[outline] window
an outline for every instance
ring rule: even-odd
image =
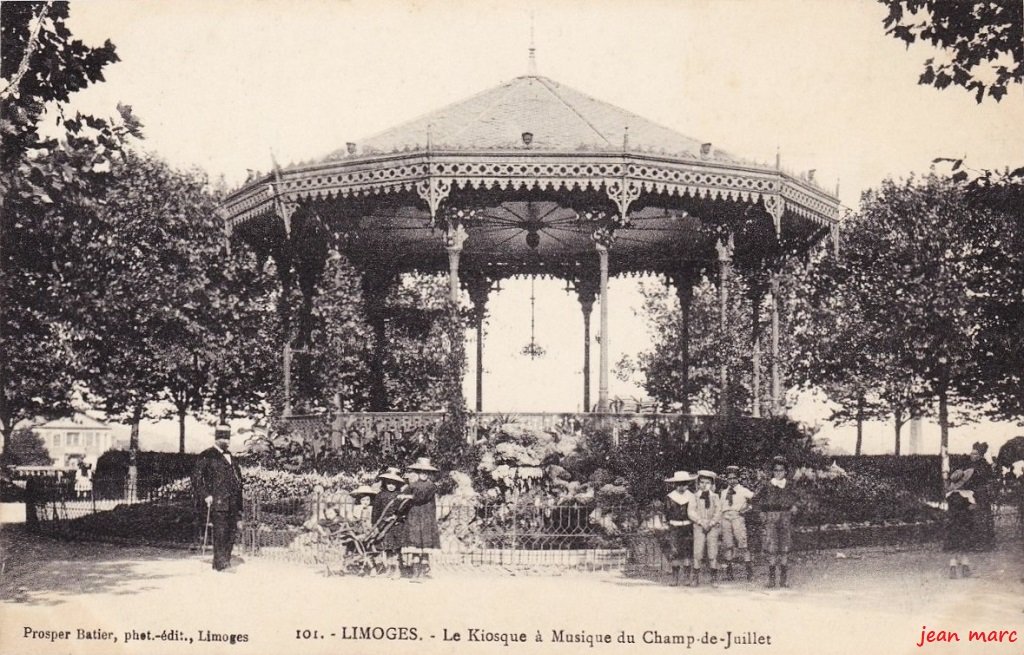
[[[66,436],[66,444],[69,446],[79,446],[79,433],[75,432],[68,432]]]
[[[61,435],[59,434],[54,434],[53,437],[53,444],[56,448],[61,446]]]
[[[85,447],[93,447],[95,439],[95,433],[86,433],[85,438]]]

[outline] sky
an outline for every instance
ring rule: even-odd
[[[122,60],[105,71],[106,80],[73,97],[76,109],[113,116],[117,102],[129,103],[146,127],[144,147],[180,167],[196,167],[235,188],[251,169],[269,170],[272,155],[283,164],[317,158],[397,124],[526,73],[532,13],[539,74],[746,158],[768,163],[779,153],[784,167],[796,171],[817,169],[817,179],[828,187],[838,184],[841,202],[855,208],[861,193],[887,178],[927,172],[934,157],[965,157],[973,169],[1020,165],[1024,145],[1024,93],[1018,88],[1000,103],[976,104],[971,94],[956,89],[938,90],[916,84],[924,60],[936,54],[928,45],[905,46],[882,31],[886,7],[867,0],[686,0],[501,2],[341,1],[72,1],[70,26],[75,36],[95,46],[110,38]],[[572,411],[581,405],[582,319],[577,301],[557,281],[536,281],[536,338],[549,354],[532,362],[518,353],[529,340],[530,281],[513,279],[491,298],[485,353],[485,411]],[[611,362],[644,349],[650,343],[634,279],[616,279],[609,290]],[[792,415],[820,427],[834,446],[852,451],[852,432],[821,424],[827,413],[821,403],[803,399]],[[952,451],[962,451],[979,436],[997,444],[1024,429],[987,423],[953,431]],[[869,431],[865,452],[884,452],[892,447],[891,427],[877,423]],[[611,377],[611,395],[643,396],[638,386]],[[175,442],[175,425],[147,426],[154,440]],[[937,452],[938,428],[927,423],[922,430],[925,452]],[[209,427],[191,428],[190,449],[208,445]],[[593,344],[593,399],[597,391],[597,343]],[[473,404],[471,365],[466,398]]]

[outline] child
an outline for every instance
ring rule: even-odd
[[[779,570],[779,583],[781,587],[788,587],[788,553],[791,547],[792,537],[792,516],[796,512],[798,499],[787,477],[790,468],[785,458],[778,456],[772,460],[772,477],[767,484],[756,493],[752,503],[762,512],[763,522],[763,539],[762,548],[768,559],[769,565],[769,578],[767,586],[773,589],[776,585],[776,571]]]
[[[697,473],[698,481],[698,489],[688,508],[688,515],[693,524],[693,548],[694,586],[700,586],[700,571],[703,558],[707,556],[711,573],[712,586],[717,583],[717,558],[722,510],[721,500],[714,490],[714,483],[717,476],[713,471],[701,470]]]
[[[722,511],[721,533],[726,562],[726,574],[729,580],[734,579],[732,562],[737,548],[741,551],[746,570],[747,581],[753,580],[753,570],[748,546],[747,531],[744,514],[750,509],[749,501],[754,493],[739,483],[738,475],[740,470],[738,466],[727,466],[725,475],[727,483],[727,487],[721,491]]]
[[[390,468],[385,472],[380,474],[377,479],[381,484],[381,490],[373,497],[371,507],[371,522],[373,526],[379,525],[381,519],[393,513],[399,504],[398,498],[405,483],[397,468]],[[401,548],[404,540],[403,534],[404,523],[399,519],[382,538],[380,546],[385,555],[385,566],[396,576],[400,573],[402,566]]]
[[[681,565],[685,570],[684,585],[692,586],[693,525],[688,516],[688,504],[694,499],[690,484],[697,477],[686,471],[676,471],[673,476],[664,480],[667,484],[674,485],[674,489],[666,496],[665,518],[668,524],[668,533],[662,543],[662,549],[669,561],[673,572],[673,587],[679,584]]]
[[[429,577],[430,573],[429,553],[425,552],[426,549],[439,549],[441,545],[437,520],[436,497],[437,488],[432,479],[439,470],[431,465],[429,458],[421,457],[412,465],[408,467],[410,474],[409,492],[412,496],[411,505],[406,520],[404,545],[419,551],[419,560],[414,564],[413,573],[416,577]]]
[[[946,495],[947,507],[947,528],[945,549],[952,552],[949,567],[949,578],[956,579],[959,567],[960,578],[969,578],[970,572],[967,553],[974,546],[976,530],[974,519],[975,511],[972,505],[976,505],[975,493],[967,488],[975,472],[969,468],[965,470],[956,470],[950,476]]]
[[[368,533],[373,524],[372,517],[372,501],[378,492],[368,485],[361,485],[350,494],[354,504],[351,509],[352,529],[362,534]]]

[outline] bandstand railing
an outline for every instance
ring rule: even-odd
[[[337,415],[332,419],[317,415],[293,415],[289,420],[292,433],[308,442],[339,447],[361,447],[374,443],[385,448],[399,442],[430,440],[444,420],[445,411],[431,412],[354,412]],[[711,417],[704,415],[694,415],[645,411],[619,411],[615,412],[468,412],[467,439],[472,444],[480,439],[484,430],[507,422],[539,431],[555,430],[572,433],[582,431],[585,425],[597,425],[609,429],[616,441],[621,431],[633,427],[664,427],[675,426],[683,432],[683,438]]]

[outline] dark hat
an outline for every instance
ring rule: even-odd
[[[214,439],[231,439],[231,428],[227,425],[222,424],[215,427],[214,435]]]
[[[781,456],[776,456],[772,458],[772,466],[780,465],[786,468],[787,472],[789,470],[789,466],[788,462],[785,457]]]
[[[972,450],[977,451],[979,455],[984,456],[988,449],[988,444],[985,442],[975,442],[972,446]]]

